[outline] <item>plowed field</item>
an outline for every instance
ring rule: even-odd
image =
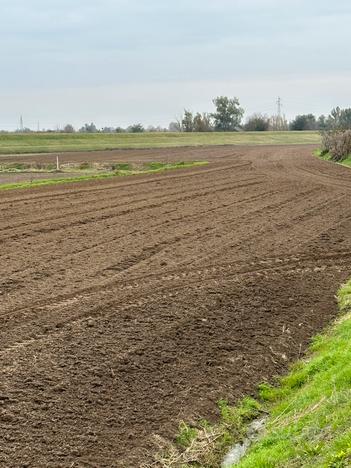
[[[102,158],[126,161],[130,158],[146,160],[209,160],[208,166],[132,178],[117,178],[29,190],[0,192],[0,311],[0,465],[6,467],[137,467],[152,458],[154,434],[173,438],[181,419],[216,418],[216,401],[223,397],[234,403],[237,398],[253,391],[258,383],[281,372],[305,350],[311,336],[326,326],[336,313],[334,292],[351,273],[351,170],[312,157],[312,147],[210,148],[111,152],[110,156],[92,153],[70,156],[82,160]]]

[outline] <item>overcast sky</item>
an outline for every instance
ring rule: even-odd
[[[21,113],[26,125],[35,128],[39,120],[41,127],[52,127],[70,122],[77,126],[92,120],[98,125],[124,126],[139,121],[145,124],[166,125],[180,115],[183,109],[212,111],[212,97],[219,95],[237,96],[248,114],[258,111],[270,114],[275,112],[277,96],[281,96],[284,111],[289,118],[298,113],[328,113],[333,106],[351,107],[351,1],[347,0],[168,0],[0,0],[1,71],[0,76],[0,128],[12,129],[18,127]]]

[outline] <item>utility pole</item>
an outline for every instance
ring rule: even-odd
[[[20,131],[23,132],[24,128],[23,122],[23,118],[21,114],[20,119]]]
[[[277,109],[278,113],[277,114],[280,119],[282,116],[282,101],[280,97],[278,97],[277,104]]]
[[[40,132],[40,123],[38,120],[37,125],[37,132]]]
[[[280,131],[284,130],[285,126],[285,117],[283,116],[282,109],[283,105],[282,104],[282,100],[279,96],[276,103],[277,104],[277,108],[276,125],[278,131]]]

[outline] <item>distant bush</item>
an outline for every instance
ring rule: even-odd
[[[98,132],[97,128],[93,122],[89,123],[91,124],[85,123],[84,126],[79,129],[79,133],[96,133]]]
[[[70,124],[66,124],[63,129],[63,133],[74,133],[75,131],[74,127]]]
[[[318,126],[317,124],[316,117],[312,114],[306,114],[304,115],[300,115],[296,116],[294,120],[290,123],[290,127],[292,131],[301,131],[316,130]]]
[[[142,124],[141,123],[137,123],[128,127],[127,130],[128,133],[143,133],[145,130]]]
[[[351,130],[344,131],[335,131],[325,132],[323,135],[322,150],[322,154],[329,154],[334,161],[341,161],[347,158],[351,153]]]
[[[249,117],[244,127],[245,131],[267,131],[269,130],[270,122],[268,117],[264,115],[256,113]]]

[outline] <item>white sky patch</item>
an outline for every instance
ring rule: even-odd
[[[326,113],[334,106],[350,107],[351,63],[349,57],[351,6],[350,0],[285,0],[179,0],[172,3],[161,0],[102,0],[48,1],[40,0],[13,0],[1,6],[0,25],[0,39],[2,46],[2,67],[0,77],[0,128],[16,128],[20,114],[26,114],[29,126],[39,119],[45,127],[72,122],[80,126],[84,121],[95,120],[100,125],[123,125],[137,121],[166,124],[185,107],[201,111],[212,110],[211,99],[219,94],[237,95],[248,113],[255,111],[272,113],[278,93],[284,99],[287,116],[305,112]]]

